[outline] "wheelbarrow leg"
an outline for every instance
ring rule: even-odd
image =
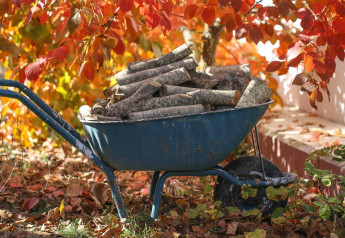
[[[159,178],[160,172],[161,171],[155,171],[153,174],[151,184],[149,193],[149,197],[152,197],[154,195],[156,186]]]

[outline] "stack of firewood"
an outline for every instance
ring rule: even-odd
[[[213,66],[206,68],[205,73],[198,73],[196,69],[198,65],[193,58],[189,57],[192,52],[189,46],[184,44],[171,52],[159,58],[131,63],[128,68],[115,75],[118,84],[108,89],[104,90],[105,99],[97,99],[92,108],[85,106],[80,107],[79,114],[83,120],[135,120],[151,118],[162,118],[180,115],[195,114],[207,111],[211,111],[237,107],[246,107],[256,105],[267,101],[270,97],[272,92],[264,81],[255,77],[252,78],[250,64],[223,66]]]

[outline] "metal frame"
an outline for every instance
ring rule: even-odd
[[[0,79],[0,86],[13,87],[19,89],[19,93],[8,89],[0,89],[0,96],[16,99],[21,102],[30,110],[46,123],[62,137],[78,150],[86,157],[90,160],[106,174],[108,182],[120,219],[124,220],[128,219],[126,211],[115,176],[112,169],[100,158],[94,153],[87,142],[80,133],[79,133],[67,122],[28,88],[24,85],[18,82],[10,80]],[[287,184],[293,181],[295,178],[288,176],[290,175],[279,178],[267,178],[259,183],[253,180],[247,181],[240,181],[224,171],[222,166],[217,165],[213,168],[201,171],[168,171],[160,175],[160,171],[155,171],[153,175],[149,194],[154,197],[151,215],[153,219],[158,219],[159,210],[164,184],[167,178],[173,176],[200,176],[215,175],[220,176],[231,183],[238,186],[249,185],[253,187],[265,187],[273,185],[278,185]],[[262,161],[257,129],[256,134],[260,158]],[[255,146],[254,137],[252,132],[253,141]],[[26,95],[25,97],[22,93]]]

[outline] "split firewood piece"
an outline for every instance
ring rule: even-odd
[[[121,86],[120,87],[121,92],[127,97],[131,96],[135,91],[143,85],[148,83],[149,82],[157,82],[162,84],[173,85],[177,85],[181,84],[190,80],[190,77],[188,73],[185,68],[182,67],[157,76],[134,83],[129,84]]]
[[[78,114],[78,119],[80,120],[84,120],[88,117],[92,117],[92,112],[91,112],[92,110],[90,106],[86,105],[81,105],[83,106],[80,106]]]
[[[239,90],[243,92],[249,83],[251,79],[252,75],[251,74],[251,69],[249,64],[245,64],[241,65],[237,65],[219,66],[213,66],[207,67],[205,73],[213,77],[216,77],[219,81],[219,82],[216,88],[220,90]]]
[[[231,106],[235,106],[239,100],[241,96],[241,94],[239,90],[212,90],[204,89],[192,88],[184,87],[169,85],[164,85],[161,89],[160,93],[164,95],[171,95],[175,94],[182,93],[194,92],[199,90],[201,93],[201,100],[203,104],[210,104],[215,106],[224,105]]]
[[[183,59],[192,54],[192,50],[190,48],[187,44],[183,44],[175,49],[169,53],[159,58],[148,60],[141,61],[129,64],[127,69],[124,70],[115,75],[116,78],[120,77],[124,75],[131,74],[137,72],[159,67],[170,64]]]
[[[193,114],[198,114],[204,111],[204,107],[201,103],[196,105],[192,105],[182,106],[171,107],[161,108],[145,111],[139,112],[134,112],[130,114],[130,119],[133,120],[145,119],[154,118],[162,118],[174,116],[181,116]]]
[[[150,96],[161,88],[162,84],[161,84],[157,82],[147,82],[138,89],[132,96],[113,104],[108,104],[106,108],[112,117],[119,117],[124,118],[122,117],[127,117],[130,111],[130,108],[136,103],[143,98]]]
[[[158,75],[166,73],[175,69],[182,68],[183,66],[186,70],[190,70],[197,67],[199,65],[191,58],[187,58],[189,59],[184,59],[170,64],[161,66],[161,67],[149,69],[137,72],[136,73],[117,76],[115,77],[119,85],[125,85],[130,84],[141,81],[145,79],[151,78]]]
[[[265,81],[260,79],[261,78],[254,77],[249,84],[238,102],[236,106],[237,108],[254,106],[259,104],[267,102],[270,98],[272,94],[272,92]]]
[[[156,97],[141,101],[136,104],[131,110],[131,112],[135,112],[144,111],[160,108],[179,106],[186,105],[190,105],[201,104],[200,90],[196,92],[194,92],[186,94],[177,94],[164,97]]]

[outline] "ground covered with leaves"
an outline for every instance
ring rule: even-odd
[[[297,196],[290,196],[290,204],[286,210],[279,210],[271,217],[263,219],[258,210],[242,212],[233,207],[221,207],[219,202],[213,202],[213,187],[216,180],[212,177],[189,177],[171,178],[167,180],[161,205],[159,221],[150,221],[152,201],[148,196],[152,173],[137,171],[116,171],[116,176],[131,220],[126,224],[120,222],[107,184],[105,175],[94,165],[79,153],[73,150],[69,144],[57,146],[52,140],[48,140],[39,147],[25,151],[18,144],[2,144],[0,148],[0,237],[161,237],[165,238],[194,237],[284,237],[292,238],[305,237],[341,237],[345,230],[341,225],[341,218],[323,220],[316,209],[311,205],[317,191],[310,190],[312,186],[299,185]],[[306,206],[310,205],[309,209],[299,209]],[[296,187],[291,187],[290,191],[296,191]]]

